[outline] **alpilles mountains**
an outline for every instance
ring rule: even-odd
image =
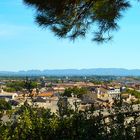
[[[130,69],[116,68],[96,68],[92,69],[63,69],[47,70],[42,70],[44,71],[36,70],[20,71],[16,72],[8,71],[0,71],[0,76],[89,76],[98,75],[105,76],[103,75],[116,76],[140,76],[140,69],[134,69],[128,70]]]

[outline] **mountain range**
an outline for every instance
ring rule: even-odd
[[[21,71],[16,72],[8,71],[0,71],[0,76],[86,76],[99,75],[103,76],[101,75],[105,75],[122,76],[140,76],[140,69],[134,69],[128,70],[130,69],[116,68],[96,68],[92,69],[62,69],[46,70],[42,70],[44,71],[39,70],[35,70]]]

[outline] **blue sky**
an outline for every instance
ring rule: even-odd
[[[34,16],[35,12],[33,9],[26,6],[22,3],[22,0],[0,0],[0,63],[0,71],[6,70],[7,71],[16,71],[21,70],[40,69],[40,70],[47,69],[60,69],[75,68],[79,69],[86,68],[119,68],[136,69],[140,69],[140,20],[139,16],[140,10],[140,3],[135,2],[133,5],[134,6],[124,13],[124,17],[119,21],[120,28],[114,35],[113,41],[103,44],[99,45],[91,41],[93,35],[89,34],[85,39],[79,39],[74,42],[68,41],[70,40],[59,39],[53,35],[50,31],[38,27],[34,20]]]

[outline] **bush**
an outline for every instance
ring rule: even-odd
[[[12,108],[10,104],[6,101],[4,99],[0,99],[0,111],[7,110],[11,110]]]

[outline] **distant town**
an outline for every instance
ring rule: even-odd
[[[23,105],[25,102],[32,106],[37,107],[47,108],[54,112],[58,111],[58,105],[60,100],[67,100],[72,108],[75,109],[75,104],[77,104],[79,110],[84,110],[94,105],[96,110],[103,109],[110,109],[114,106],[116,101],[122,100],[124,105],[139,104],[140,102],[140,77],[129,77],[107,76],[98,76],[80,77],[76,76],[70,77],[66,76],[60,77],[48,77],[43,76],[39,77],[0,77],[0,99],[3,99],[11,104],[12,108],[17,108]]]
[[[58,139],[68,138],[73,139],[80,139],[79,131],[80,130],[80,134],[84,134],[84,138],[90,139],[92,134],[94,139],[98,139],[98,137],[107,140],[113,137],[118,140],[119,135],[122,139],[126,138],[127,139],[131,137],[133,139],[140,137],[140,124],[139,120],[140,108],[140,77],[128,76],[32,76],[28,77],[10,76],[0,76],[0,127],[1,131],[0,136],[3,140],[12,139],[16,137],[16,139],[28,139],[30,136],[30,139],[43,137],[43,139]],[[118,132],[120,129],[124,133],[118,133],[114,135],[114,132]],[[66,134],[72,130],[73,134]]]

